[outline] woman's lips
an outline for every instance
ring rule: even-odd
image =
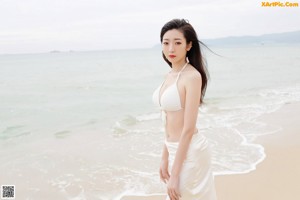
[[[170,58],[175,58],[177,56],[173,55],[169,55]]]

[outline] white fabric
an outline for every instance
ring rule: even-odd
[[[182,109],[180,97],[177,84],[179,77],[181,73],[185,68],[188,64],[188,61],[180,71],[177,76],[176,81],[169,86],[162,92],[161,97],[160,95],[161,89],[164,84],[166,80],[155,90],[152,96],[152,99],[155,105],[159,106],[161,110],[170,111],[177,111]]]
[[[211,154],[209,145],[206,138],[200,133],[195,133],[192,138],[186,158],[183,164],[182,169],[180,175],[180,186],[181,200],[217,200],[214,183],[214,178],[211,171]],[[165,141],[169,154],[169,173],[171,171],[176,154],[177,149],[179,143],[175,142],[171,142]],[[169,197],[166,198],[169,200]]]

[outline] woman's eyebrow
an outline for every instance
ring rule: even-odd
[[[174,38],[174,40],[183,40],[180,38]],[[170,40],[168,38],[164,38],[166,39],[162,39],[168,41]]]

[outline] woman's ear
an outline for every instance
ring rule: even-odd
[[[187,46],[186,50],[189,51],[192,47],[192,42],[190,42]]]

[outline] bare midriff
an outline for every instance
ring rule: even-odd
[[[182,132],[184,124],[184,109],[182,109],[178,111],[165,111],[166,113],[166,122],[165,127],[166,137],[167,141],[172,142],[179,142]],[[194,134],[198,132],[198,131],[195,125],[194,130]]]

